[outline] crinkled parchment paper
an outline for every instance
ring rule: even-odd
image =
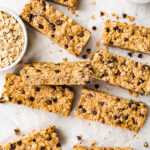
[[[143,129],[142,128],[138,134],[134,132],[128,131],[113,127],[108,126],[93,122],[78,119],[74,117],[76,108],[79,100],[80,95],[81,87],[74,87],[75,93],[75,98],[71,114],[68,118],[51,113],[47,113],[42,111],[32,109],[21,106],[10,104],[0,104],[0,143],[4,143],[12,140],[17,138],[13,132],[15,128],[19,128],[21,131],[21,135],[25,134],[29,132],[34,129],[40,129],[47,126],[55,124],[57,127],[63,150],[71,150],[74,144],[79,144],[77,138],[78,134],[83,136],[83,144],[89,146],[90,144],[90,140],[96,140],[96,146],[113,146],[126,147],[130,146],[138,150],[146,150],[150,149],[150,148],[144,148],[144,142],[148,142],[150,146],[150,114]],[[55,5],[56,8],[64,12],[81,24],[90,30],[92,33],[91,39],[85,48],[83,54],[86,53],[86,48],[91,48],[93,52],[98,48],[104,48],[103,44],[98,47],[96,47],[96,42],[100,41],[101,35],[105,20],[108,18],[115,19],[114,17],[110,17],[112,12],[117,13],[120,17],[119,21],[128,21],[123,19],[122,18],[122,13],[126,13],[136,18],[134,23],[145,26],[150,27],[150,4],[139,4],[131,3],[127,0],[80,0],[80,4],[76,12],[80,17],[76,17],[69,12],[67,8],[59,5]],[[62,58],[66,58],[70,61],[82,60],[81,58],[77,58],[67,52],[60,47],[49,40],[44,36],[32,28],[27,25],[27,28],[29,40],[28,49],[24,58],[23,57],[23,62],[41,61],[59,62],[63,62]],[[103,91],[107,91],[108,93],[126,98],[145,102],[150,108],[150,95],[146,96],[140,96],[137,98],[129,95],[127,90],[112,86],[108,84],[98,81],[93,81],[93,84],[88,85],[88,87],[93,88],[95,83],[101,84],[99,90]],[[0,0],[0,6],[6,7],[11,9],[19,14],[28,0]],[[18,73],[22,65],[18,65],[11,70],[1,73],[0,74],[0,90],[1,92],[4,82],[4,77],[6,73]],[[150,56],[144,55],[142,59],[137,58],[138,53],[134,53],[131,59],[136,60],[140,62],[146,62],[150,64]],[[109,48],[109,50],[122,56],[129,57],[127,54],[129,51],[125,50],[121,50],[116,48]],[[109,17],[99,17],[100,10],[105,11]],[[92,26],[96,26],[97,30],[92,32]],[[95,20],[91,19],[91,15],[95,15]],[[96,6],[90,3],[96,1]],[[49,52],[52,51],[52,54]],[[90,122],[90,126],[88,125]]]

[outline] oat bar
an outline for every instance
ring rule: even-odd
[[[69,7],[75,9],[77,8],[79,0],[51,0],[51,1],[56,3],[59,4]]]
[[[93,77],[97,79],[102,80],[111,84],[123,87],[132,91],[138,92],[142,94],[148,94],[150,91],[150,68],[148,65],[139,63],[134,61],[117,55],[107,51],[100,49],[98,50],[97,50],[93,57],[92,67],[93,71]]]
[[[82,52],[83,48],[86,44],[87,43],[90,36],[90,31],[89,31],[85,28],[82,26],[78,24],[72,19],[67,16],[63,13],[57,10],[46,1],[44,0],[30,0],[30,3],[26,5],[25,6],[20,16],[25,21],[39,31],[44,34],[51,40],[67,50],[72,54],[76,56],[77,56]]]
[[[116,21],[107,20],[105,24],[105,25],[102,37],[102,42],[103,44],[113,46],[124,49],[128,49],[134,51],[138,51],[143,53],[150,54],[150,28],[148,28],[131,24],[123,23]]]
[[[5,144],[0,147],[0,150],[61,150],[61,146],[57,135],[55,131],[55,126],[50,126],[52,127],[45,128],[38,131],[33,130],[32,132],[12,142],[10,142]]]
[[[140,128],[142,128],[144,125],[146,119],[147,113],[148,110],[147,105],[142,102],[135,101],[133,100],[129,100],[122,98],[113,96],[103,92],[89,90],[87,89],[83,89],[81,97],[77,111],[76,116],[77,117],[83,119],[91,120],[94,121],[108,125],[125,129],[138,132]]]
[[[77,145],[76,144],[72,150],[135,150],[131,148],[124,148],[110,147],[89,147]]]
[[[67,116],[70,114],[72,103],[74,97],[74,93],[68,87],[62,86],[37,86],[30,86],[26,85],[22,82],[22,78],[20,76],[8,74],[5,78],[6,80],[3,91],[1,100],[0,102],[10,102],[16,104],[27,106],[33,108],[39,109],[48,112],[53,112],[58,113],[58,114]]]
[[[79,85],[84,84],[90,81],[91,69],[91,67],[88,61],[85,61],[81,62],[67,62],[55,64],[53,63],[39,63],[25,64],[23,69],[21,71],[21,75],[23,79],[27,84],[40,85]]]

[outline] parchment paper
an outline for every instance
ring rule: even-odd
[[[93,122],[78,119],[74,117],[76,108],[79,100],[80,95],[81,87],[74,87],[75,93],[75,98],[71,114],[68,118],[51,113],[47,113],[42,111],[37,110],[33,110],[29,108],[12,104],[0,104],[0,144],[13,140],[19,137],[15,136],[13,130],[18,127],[21,131],[21,135],[26,134],[34,129],[38,129],[37,130],[50,125],[56,125],[61,142],[63,150],[71,150],[74,144],[79,144],[77,138],[78,134],[83,136],[83,144],[89,146],[90,144],[90,140],[96,140],[96,146],[114,146],[125,147],[130,146],[138,150],[146,150],[150,149],[150,148],[144,148],[144,142],[148,142],[150,146],[150,114],[143,129],[142,128],[138,134],[134,132],[123,130],[119,128],[112,127]],[[99,47],[104,48],[103,44],[96,48],[96,42],[101,40],[101,35],[105,20],[109,18],[116,20],[112,17],[107,17],[105,16],[101,18],[99,16],[100,10],[107,12],[109,16],[113,11],[120,16],[120,21],[128,21],[123,19],[122,18],[122,13],[126,13],[136,18],[134,23],[145,26],[150,27],[150,4],[143,4],[143,5],[131,3],[127,0],[80,0],[80,4],[76,12],[80,17],[76,17],[69,12],[67,8],[59,5],[55,5],[56,8],[64,12],[81,24],[87,28],[92,32],[91,38],[87,46],[85,47],[84,52],[86,55],[86,49],[91,48],[93,52]],[[29,39],[28,49],[22,62],[40,61],[59,62],[63,62],[62,58],[66,58],[70,61],[82,60],[82,58],[77,58],[70,54],[68,52],[52,42],[44,36],[32,28],[27,26],[28,35]],[[140,96],[137,98],[129,95],[127,90],[116,87],[111,86],[108,84],[98,81],[93,81],[93,84],[87,85],[92,89],[95,83],[99,83],[101,87],[97,90],[107,91],[108,93],[130,99],[138,100],[145,102],[150,108],[150,95],[146,96]],[[11,9],[18,14],[19,14],[28,0],[0,0],[0,7],[6,7]],[[3,87],[4,81],[4,77],[6,73],[17,73],[23,65],[18,65],[11,70],[1,73],[0,74],[0,90],[1,92]],[[134,53],[131,59],[136,60],[140,62],[146,62],[150,65],[150,56],[144,55],[142,59],[137,58],[138,53]],[[126,54],[130,51],[114,48],[108,49],[121,56],[130,57]],[[92,25],[97,27],[97,31],[92,31]],[[96,20],[91,19],[91,15],[95,14]],[[96,1],[96,6],[90,3]],[[134,134],[137,137],[133,138]],[[53,53],[49,54],[51,50]],[[59,52],[60,49],[63,52]],[[90,122],[90,126],[88,125]]]

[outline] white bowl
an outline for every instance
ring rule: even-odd
[[[131,2],[138,3],[141,4],[139,3],[143,4],[141,3],[146,3],[150,2],[150,0],[129,0]]]
[[[20,55],[17,59],[18,60],[14,60],[16,61],[14,62],[8,66],[3,68],[0,68],[0,72],[3,71],[7,70],[13,67],[21,61],[26,51],[27,47],[27,45],[28,41],[26,28],[23,22],[19,16],[17,15],[12,11],[6,8],[4,8],[0,7],[0,11],[4,11],[3,12],[7,13],[15,18],[21,26],[23,30],[24,36],[24,41],[25,39],[24,44],[24,46]]]

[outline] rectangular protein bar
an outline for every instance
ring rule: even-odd
[[[120,86],[124,88],[128,89],[132,91],[138,92],[142,94],[148,94],[150,91],[150,66],[122,57],[107,51],[100,49],[98,50],[97,50],[93,57],[92,67],[93,71],[93,77],[100,80],[110,83],[110,84]]]
[[[72,150],[135,150],[132,148],[124,148],[110,147],[89,147],[77,145],[76,144]]]
[[[148,108],[147,105],[142,102],[135,101],[133,100],[129,100],[122,98],[113,96],[103,92],[96,91],[85,89],[83,89],[81,97],[78,108],[76,113],[76,117],[83,119],[94,121],[108,125],[125,129],[138,132],[140,128],[142,128],[144,125],[147,115]]]
[[[108,45],[124,49],[128,49],[135,52],[136,51],[148,54],[150,54],[150,28],[148,28],[131,24],[123,23],[116,21],[107,20],[105,24],[104,30],[103,33],[101,42],[106,45]]]
[[[61,150],[61,146],[56,132],[55,131],[55,126],[50,126],[52,127],[45,128],[38,131],[33,130],[32,132],[14,141],[1,145],[0,150]]]
[[[23,105],[28,107],[42,110],[48,112],[52,112],[57,113],[61,115],[68,116],[70,113],[74,95],[73,91],[67,87],[63,86],[48,86],[44,85],[38,86],[30,86],[26,85],[22,82],[22,78],[20,76],[8,74],[5,78],[6,80],[3,91],[1,100],[0,102],[10,102],[16,104]]]
[[[49,0],[58,4],[59,4],[69,7],[75,9],[77,8],[79,1],[80,0]]]
[[[51,4],[44,0],[30,0],[30,3],[25,5],[25,6],[22,13],[21,13],[20,17],[29,24],[36,29],[47,36],[49,39],[56,43],[60,46],[64,48],[69,52],[74,55],[77,56],[82,52],[84,46],[85,46],[89,39],[90,35],[90,31],[78,24],[72,19],[67,16],[63,13],[58,10],[55,9]]]
[[[28,84],[37,85],[79,85],[84,84],[90,81],[91,71],[91,67],[89,62],[88,61],[84,61],[82,62],[65,62],[56,64],[52,63],[37,63],[25,64],[23,69],[21,71],[21,75],[24,82]]]

